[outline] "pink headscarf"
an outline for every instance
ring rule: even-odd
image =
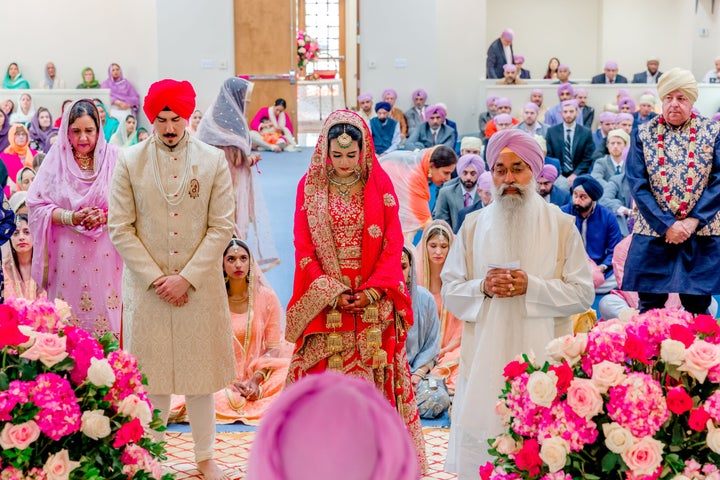
[[[113,65],[117,65],[120,68],[118,64],[114,63],[108,67],[108,78],[102,82],[101,87],[106,88],[110,90],[110,102],[111,104],[117,100],[123,101],[133,106],[135,112],[140,102],[140,96],[129,81],[125,79],[122,73],[122,68],[120,71],[120,75],[117,81],[113,79],[111,71]]]
[[[302,480],[310,478],[318,480],[357,480],[374,479],[417,480],[420,476],[416,453],[408,432],[401,418],[375,386],[362,379],[330,371],[319,374],[309,375],[286,389],[266,413],[260,425],[250,454],[247,480]]]
[[[531,169],[534,177],[537,178],[543,167],[544,161],[544,157],[539,145],[533,137],[524,131],[517,129],[500,130],[492,136],[488,142],[486,149],[486,159],[491,170],[492,170],[502,150],[507,147],[520,157]]]

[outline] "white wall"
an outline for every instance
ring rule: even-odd
[[[711,14],[711,0],[700,0],[698,6],[698,12],[694,15],[693,31],[692,70],[696,78],[701,79],[710,69],[714,69],[714,61],[716,57],[720,56],[720,2],[715,2],[715,11]],[[704,29],[705,35],[701,35],[701,29]],[[694,1],[693,6],[694,12]]]

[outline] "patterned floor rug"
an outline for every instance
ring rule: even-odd
[[[245,477],[248,458],[255,432],[222,432],[217,434],[217,441],[215,457],[218,462],[225,470],[231,479],[240,479]],[[192,448],[192,441],[190,433],[174,432],[167,432],[167,442],[168,459],[164,464],[166,471],[175,474],[177,479],[198,479],[202,478],[195,466]],[[456,479],[455,475],[443,471],[443,466],[447,445],[449,430],[441,428],[424,428],[429,466],[428,474],[422,479]]]

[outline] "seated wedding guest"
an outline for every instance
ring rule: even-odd
[[[131,83],[124,77],[120,66],[116,63],[111,63],[108,69],[108,78],[102,82],[101,87],[110,90],[110,116],[114,117],[120,122],[124,121],[125,117],[130,114],[137,116],[138,109],[140,104],[140,98],[138,93]]]
[[[632,83],[641,83],[656,84],[658,79],[663,74],[659,70],[659,59],[656,57],[652,57],[647,60],[646,65],[646,69],[645,71],[634,74],[632,81]]]
[[[623,130],[630,135],[631,132],[634,126],[634,118],[632,114],[628,113],[618,113],[615,118],[615,128],[619,128]]]
[[[720,56],[717,56],[714,61],[715,68],[710,69],[705,75],[702,80],[702,83],[720,83]]]
[[[491,95],[487,97],[486,102],[487,111],[481,112],[479,116],[479,136],[481,140],[485,141],[486,137],[485,135],[485,131],[487,124],[497,113],[496,101],[501,97]]]
[[[45,89],[65,89],[65,81],[62,79],[57,77],[56,72],[56,65],[52,62],[47,62],[45,69],[43,82],[41,83],[40,88]]]
[[[565,213],[574,217],[576,226],[581,235],[587,255],[597,264],[605,277],[605,282],[599,287],[595,289],[596,294],[602,294],[607,293],[617,285],[612,269],[613,248],[623,239],[613,212],[597,202],[603,195],[603,186],[590,175],[585,174],[576,177],[572,185],[572,201],[560,209]]]
[[[17,63],[13,62],[9,64],[6,72],[2,86],[3,89],[29,89],[30,87],[28,81],[24,79],[20,71]]]
[[[5,99],[0,106],[0,110],[2,110],[8,118],[9,118],[12,113],[14,113],[15,109],[15,105],[13,101],[9,99]]]
[[[267,410],[283,390],[293,346],[283,339],[282,325],[284,321],[284,311],[277,296],[265,278],[251,254],[248,244],[234,237],[223,252],[223,267],[233,332],[237,376],[231,384],[215,394],[215,412],[217,423],[228,423],[241,422],[247,425],[257,425]],[[184,396],[173,396],[170,414],[170,422],[187,422],[187,415]]]
[[[599,117],[598,128],[593,133],[593,140],[596,149],[605,146],[608,133],[614,129],[616,114],[604,110]]]
[[[29,138],[27,129],[22,124],[15,124],[11,126],[8,137],[9,141],[9,145],[0,155],[0,159],[4,165],[4,170],[5,179],[0,174],[0,187],[5,186],[5,195],[8,199],[11,194],[18,190],[15,181],[19,171],[25,166],[31,167],[33,162],[33,157],[37,152],[30,148],[29,143]]]
[[[307,377],[290,386],[269,409],[259,427],[249,455],[247,480],[306,480],[369,479],[416,480],[420,478],[420,470],[412,440],[398,413],[370,382],[362,379],[329,371]]]
[[[538,119],[539,108],[533,101],[525,104],[523,111],[524,120],[514,127],[532,135],[539,135],[544,137],[547,133],[548,126],[540,122]]]
[[[495,124],[496,132],[513,128],[513,118],[508,114],[498,114],[493,120]]]
[[[624,172],[611,176],[609,180],[605,183],[603,194],[598,202],[614,213],[622,236],[625,237],[631,232],[635,221],[634,214],[634,202],[629,184]]]
[[[478,198],[471,206],[462,208],[458,213],[457,228],[453,233],[457,234],[465,219],[468,214],[475,211],[488,206],[493,201],[492,192],[493,190],[492,175],[491,171],[485,171],[479,178],[477,184],[477,196]]]
[[[53,125],[52,117],[48,109],[44,107],[40,107],[35,114],[30,122],[29,133],[31,141],[31,146],[33,149],[47,153],[51,146],[50,139],[52,135],[57,135],[59,129],[51,125]]]
[[[552,57],[549,61],[547,69],[545,74],[543,78],[546,79],[553,79],[553,80],[557,78],[557,71],[561,61],[556,57]]]
[[[544,104],[544,95],[541,89],[533,89],[530,94],[530,102],[535,103],[538,107],[537,120],[544,123],[545,119],[545,114],[549,108]]]
[[[397,98],[397,92],[393,89],[385,89],[382,94],[382,101],[389,103],[391,107],[390,116],[400,124],[401,141],[408,138],[408,129],[407,120],[402,110],[401,110],[395,106]]]
[[[445,183],[439,192],[433,212],[433,219],[438,219],[447,222],[455,232],[459,227],[457,216],[460,210],[471,205],[477,200],[476,187],[479,176],[485,172],[485,163],[479,155],[467,154],[459,157],[456,168],[457,177]]]
[[[37,172],[42,164],[46,156],[46,153],[42,152],[38,152],[33,158],[33,164],[32,168]]]
[[[441,102],[437,102],[439,103],[433,104],[437,107],[440,107],[446,111],[446,117],[444,123],[452,129],[453,133],[453,139],[452,143],[453,147],[458,154],[457,146],[458,134],[458,127],[456,122],[450,119],[447,114],[448,108],[446,104]]]
[[[33,279],[31,275],[33,248],[33,241],[28,224],[28,214],[15,214],[16,227],[10,239],[9,246],[9,252],[4,252],[2,266],[4,281],[4,299],[23,298],[30,300],[46,297],[46,292],[41,289]]]
[[[618,101],[618,113],[627,113],[632,115],[635,113],[636,107],[634,100],[629,96],[623,96]]]
[[[33,168],[29,167],[23,167],[17,174],[16,178],[17,192],[28,191],[36,176],[36,172]]]
[[[567,83],[571,84],[575,84],[576,82],[570,80],[571,70],[569,66],[564,64],[560,64],[558,68],[557,73],[557,80],[552,84],[563,84]]]
[[[369,126],[370,120],[376,116],[374,108],[373,99],[372,94],[365,92],[367,93],[361,93],[357,98],[358,105],[357,112]]]
[[[294,151],[296,148],[296,144],[292,122],[286,111],[287,106],[286,101],[282,98],[277,98],[272,106],[263,107],[258,110],[250,124],[251,132],[259,132],[259,128],[262,118],[267,117],[271,122],[276,131],[286,139],[287,143],[283,150],[288,151]],[[257,136],[253,135],[253,140],[257,140]]]
[[[122,148],[131,146],[138,143],[136,126],[137,122],[134,115],[127,115],[123,123],[123,127],[118,128],[116,132],[110,138],[110,143]]]
[[[67,106],[73,102],[69,99],[65,99],[67,100],[64,100],[61,107],[61,111],[60,115],[56,118],[53,124],[54,127],[59,128],[62,119],[62,115],[63,115]]]
[[[443,220],[434,220],[425,227],[421,240],[416,248],[417,265],[416,269],[418,284],[428,289],[434,297],[440,321],[440,348],[436,365],[431,371],[432,375],[444,380],[449,395],[454,395],[458,371],[462,326],[460,321],[445,308],[441,292],[443,282],[440,277],[441,272],[454,238],[451,227]]]
[[[537,177],[537,192],[546,202],[554,204],[561,207],[567,204],[570,200],[570,195],[568,191],[562,188],[555,187],[554,183],[558,176],[558,169],[553,165],[549,164],[545,164]]]
[[[574,98],[578,101],[579,113],[577,118],[580,125],[586,126],[587,128],[591,128],[594,121],[595,111],[593,107],[587,105],[588,91],[583,88],[577,88],[575,92]]]
[[[470,136],[466,136],[462,138],[460,146],[460,155],[472,154],[475,155],[482,155],[483,146],[481,138]]]
[[[22,93],[20,96],[18,109],[14,113],[10,115],[10,123],[13,124],[19,123],[28,126],[36,112],[32,105],[32,96],[28,93]]]
[[[605,84],[624,83],[628,83],[627,78],[623,76],[618,74],[618,66],[617,62],[613,61],[607,61],[604,66],[604,72],[592,77],[591,82],[593,84]]]
[[[505,64],[503,67],[503,77],[495,82],[498,85],[520,85],[528,83],[518,77],[518,71],[517,67],[513,64]]]
[[[251,137],[253,140],[253,145],[259,150],[269,150],[277,153],[282,151],[288,144],[287,140],[282,136],[274,126],[268,117],[263,117],[260,121],[257,131],[251,132]]]
[[[8,204],[13,211],[17,214],[23,214],[27,215],[29,211],[26,201],[27,199],[27,191],[17,191],[12,195],[8,201]]]
[[[512,104],[509,98],[501,97],[495,100],[496,110],[496,114],[492,119],[487,122],[485,130],[485,141],[498,131],[495,116],[502,114],[512,115]],[[520,123],[519,119],[512,118],[512,125],[516,125]]]
[[[405,111],[405,115],[408,125],[408,136],[410,136],[418,125],[427,120],[426,111],[427,92],[422,89],[417,89],[412,94],[411,99],[413,103],[413,107]]]
[[[417,284],[415,258],[412,245],[405,245],[401,258],[401,263],[405,280],[406,290],[409,294],[412,301],[413,317],[413,326],[407,331],[406,344],[407,357],[410,368],[412,384],[415,390],[415,397],[418,404],[418,412],[421,418],[431,419],[440,416],[450,405],[451,400],[446,389],[439,386],[436,378],[428,375],[437,362],[437,356],[440,349],[440,323],[437,310],[437,306],[431,293],[425,288]]]
[[[103,135],[106,141],[108,142],[112,136],[117,130],[119,128],[120,122],[115,118],[109,115],[106,106],[98,99],[94,99],[94,103],[98,111],[102,127]]]
[[[560,103],[550,108],[545,115],[545,123],[549,128],[561,124],[563,120],[561,111],[562,109],[562,102],[573,98],[575,94],[573,87],[570,83],[564,83],[558,87],[557,92],[558,98]]]
[[[457,162],[457,157],[454,150],[444,145],[416,151],[396,151],[379,158],[380,165],[386,171],[392,182],[399,202],[399,215],[402,229],[406,243],[411,242],[415,236],[432,218],[431,213],[437,197],[438,188],[450,179]]]
[[[612,176],[624,173],[624,166],[627,153],[627,148],[630,142],[630,137],[623,129],[614,129],[609,132],[607,138],[607,146],[608,154],[595,160],[591,173],[591,176],[597,180],[605,188],[607,188],[607,183]]]
[[[203,116],[203,112],[200,110],[195,110],[189,119],[188,126],[185,130],[191,135],[195,135],[198,127]]]
[[[432,105],[427,107],[425,111],[427,120],[418,125],[414,132],[405,142],[405,149],[410,150],[429,148],[438,145],[444,145],[454,150],[455,145],[456,131],[445,123],[447,116],[446,109],[439,105]]]
[[[91,67],[87,67],[82,70],[82,82],[76,86],[76,89],[91,89],[100,88],[100,82],[97,81],[95,77],[94,71]]]
[[[11,125],[9,120],[9,116],[7,115],[0,109],[0,153],[9,146],[8,136]]]
[[[531,77],[530,72],[523,68],[524,60],[524,56],[520,55],[514,55],[513,62],[517,69],[518,73],[518,78],[523,79],[530,79]]]
[[[385,101],[376,103],[375,108],[376,116],[370,120],[369,126],[371,131],[376,154],[379,155],[397,150],[401,140],[400,129],[399,123],[388,116],[392,108],[389,103]]]
[[[147,129],[143,127],[139,127],[137,130],[137,138],[138,143],[139,143],[149,138],[149,133]]]
[[[655,108],[655,96],[651,94],[642,94],[638,101],[638,111],[632,112],[634,119],[633,127],[636,128],[640,125],[649,121],[657,115],[654,110]]]

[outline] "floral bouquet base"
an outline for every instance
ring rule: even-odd
[[[154,443],[145,433],[147,429],[163,430],[157,412],[152,411],[144,386],[146,382],[139,370],[135,358],[120,349],[110,334],[99,341],[83,330],[65,323],[71,312],[64,302],[58,301],[13,299],[0,306],[0,347],[2,351],[2,367],[0,377],[0,480],[39,479],[172,479],[172,475],[163,475],[159,461],[165,459],[163,443]]]
[[[496,409],[508,431],[490,441],[490,453],[496,459],[480,468],[480,477],[485,480],[534,479],[550,480],[601,479],[720,480],[720,327],[714,318],[704,315],[694,317],[687,312],[663,309],[634,316],[627,324],[615,319],[600,323],[587,333],[555,339],[545,348],[549,361],[540,366],[525,353],[504,368],[506,383]]]

